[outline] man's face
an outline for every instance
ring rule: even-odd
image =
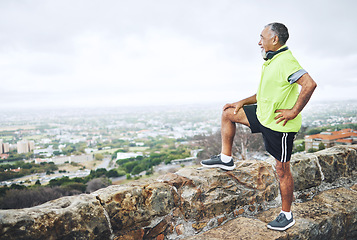
[[[259,37],[261,37],[259,42],[258,44],[261,48],[263,52],[264,49],[264,52],[272,51],[276,51],[276,38],[277,38],[274,33],[274,32],[271,31],[269,26],[265,28],[264,29]]]

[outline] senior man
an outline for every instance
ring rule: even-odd
[[[296,134],[301,127],[301,117],[300,113],[307,104],[317,85],[307,72],[302,68],[289,49],[286,45],[289,35],[287,27],[283,24],[274,22],[265,26],[260,36],[260,40],[258,44],[261,48],[262,56],[265,61],[262,68],[261,78],[259,86],[255,95],[249,97],[234,103],[227,104],[223,107],[223,111],[221,121],[221,132],[222,140],[221,153],[207,160],[203,160],[201,164],[206,167],[218,167],[227,170],[233,170],[235,166],[232,156],[232,147],[233,141],[236,131],[236,122],[250,127],[252,133],[262,133],[266,150],[276,159],[276,172],[278,176],[282,203],[282,207],[281,212],[276,219],[266,226],[271,229],[283,231],[294,225],[295,221],[291,212],[291,208],[293,197],[294,182],[290,169],[290,160],[293,147],[293,141]],[[299,85],[302,87],[299,92]]]

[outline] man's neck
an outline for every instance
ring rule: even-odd
[[[279,44],[275,46],[274,47],[272,51],[274,51],[274,52],[279,50],[280,49],[286,45],[281,45]]]

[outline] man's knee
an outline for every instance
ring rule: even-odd
[[[276,172],[279,178],[280,179],[285,178],[287,176],[291,175],[290,168],[290,162],[287,162],[283,163],[279,161],[276,160]]]
[[[223,110],[222,115],[222,119],[225,119],[233,121],[232,120],[232,118],[234,109],[233,108],[230,108]]]
[[[243,108],[240,108],[236,114],[234,114],[234,112],[235,108],[226,108],[222,113],[222,120],[228,120],[234,123],[239,123],[249,127],[249,122]]]

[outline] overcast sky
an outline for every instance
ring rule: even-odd
[[[308,71],[318,85],[312,101],[357,99],[357,18],[356,13],[357,1],[351,0],[330,1],[326,0],[274,1],[200,0],[32,0],[0,0],[0,98],[1,102],[0,109],[58,107],[97,107],[195,104],[232,102],[256,94],[263,62],[258,44],[260,33],[266,24],[272,22],[282,22],[289,28],[290,37],[287,44],[304,69]]]

